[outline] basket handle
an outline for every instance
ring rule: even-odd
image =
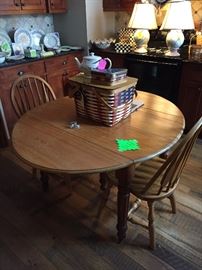
[[[109,105],[105,100],[105,99],[100,96],[95,89],[96,88],[92,88],[94,93],[99,100],[103,103],[104,103],[104,104],[108,109],[113,111],[114,113],[117,109]],[[137,96],[137,92],[135,88],[134,95],[135,93],[135,99]]]
[[[104,103],[105,106],[110,110],[111,110],[115,111],[115,108],[114,108],[107,103],[104,98],[103,98],[98,94],[96,90],[95,91],[93,87],[93,91],[96,96],[98,99],[99,100],[103,103]]]

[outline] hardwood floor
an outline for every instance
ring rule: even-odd
[[[180,183],[176,191],[177,209],[177,215],[171,214],[169,203],[166,199],[155,206],[155,223],[157,235],[157,249],[151,252],[148,248],[148,233],[146,229],[133,223],[138,219],[142,222],[146,222],[147,212],[146,205],[142,205],[132,216],[128,225],[127,238],[120,244],[116,244],[116,187],[112,189],[107,201],[105,192],[100,191],[98,175],[89,175],[82,178],[75,176],[72,180],[72,192],[68,181],[64,179],[51,179],[50,192],[46,193],[41,192],[40,181],[32,178],[31,169],[16,158],[9,148],[0,149],[0,270],[22,270],[26,269],[53,270],[57,269],[61,270],[78,269],[86,270],[97,269],[132,269],[170,269],[201,269],[202,263],[202,205],[201,201],[202,193],[202,141],[198,140],[195,145],[182,175]],[[131,202],[136,198],[131,197]]]

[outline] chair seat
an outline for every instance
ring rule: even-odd
[[[151,180],[151,178],[162,165],[165,161],[166,160],[158,157],[151,160],[141,163],[135,170],[133,179],[131,179],[130,188],[131,193],[132,193],[142,199],[146,198],[147,197],[156,196],[160,187],[160,185],[161,177],[158,178],[153,185],[149,188],[145,194],[143,193],[146,184]]]

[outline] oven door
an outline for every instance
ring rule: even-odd
[[[158,61],[138,59],[138,58],[127,56],[125,64],[128,70],[128,76],[134,77],[138,78],[138,82],[136,88],[138,90],[150,92],[161,96],[175,103],[176,103],[178,94],[179,83],[180,77],[181,63],[177,61],[176,62],[172,61]]]

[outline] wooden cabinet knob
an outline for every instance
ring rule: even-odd
[[[67,63],[67,61],[65,61],[64,60],[63,65],[66,65]]]

